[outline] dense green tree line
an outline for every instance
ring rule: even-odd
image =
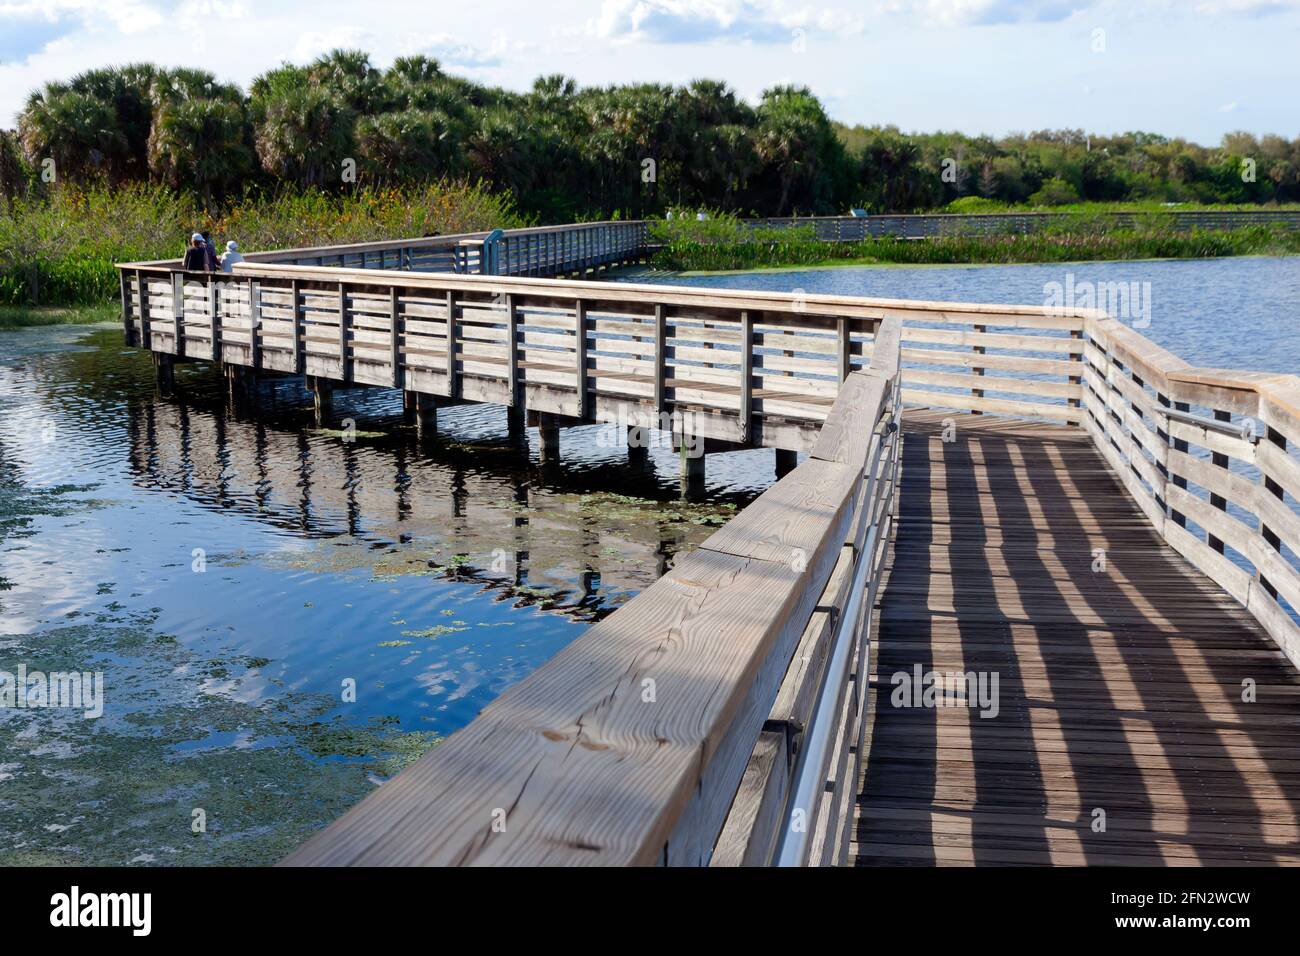
[[[854,205],[876,212],[930,210],[958,200],[967,207],[996,202],[1050,205],[1082,200],[1141,200],[1213,203],[1300,201],[1300,140],[1232,134],[1215,149],[1144,133],[1089,138],[1079,131],[1043,132],[995,139],[952,133],[906,135],[893,128],[848,128],[833,122],[808,89],[783,85],[766,91],[757,105],[747,104],[723,83],[700,79],[683,86],[644,84],[582,89],[563,75],[541,77],[525,94],[486,86],[446,73],[437,61],[421,56],[400,58],[382,71],[361,51],[337,50],[305,66],[285,64],[255,79],[247,93],[202,71],[139,65],[88,71],[65,83],[52,83],[31,95],[14,133],[0,133],[0,189],[7,195],[46,188],[46,180],[126,184],[151,180],[190,192],[212,205],[255,191],[318,187],[330,191],[403,185],[441,179],[476,181],[512,194],[521,211],[548,221],[612,215],[645,216],[676,206],[703,206],[760,215],[841,213]]]

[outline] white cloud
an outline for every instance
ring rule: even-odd
[[[300,34],[289,58],[294,62],[304,62],[312,60],[335,49],[355,49],[372,50],[374,43],[374,36],[370,31],[351,25],[340,25],[324,31],[311,31]]]
[[[187,0],[181,4],[180,11],[181,21],[187,25],[199,26],[214,18],[225,21],[246,19],[249,14],[249,5],[243,0]]]
[[[162,13],[152,5],[138,0],[15,0],[0,3],[0,25],[12,18],[16,20],[39,17],[49,22],[57,22],[72,18],[78,19],[89,28],[103,27],[110,24],[123,34],[133,34],[154,28],[164,21]]]
[[[728,40],[768,43],[789,43],[793,29],[808,28],[845,35],[860,33],[865,25],[861,15],[834,8],[809,9],[789,7],[779,0],[603,0],[598,17],[588,23],[587,34],[621,43],[642,42],[684,44]]]
[[[1063,20],[1075,13],[1098,5],[1098,0],[881,0],[873,5],[877,12],[912,18],[924,24],[949,26],[991,24],[1022,22],[1053,22]]]
[[[501,65],[503,56],[526,49],[531,45],[523,41],[513,41],[500,34],[493,38],[489,47],[480,47],[446,33],[424,34],[413,33],[405,36],[402,45],[402,54],[423,54],[437,59],[444,67],[453,68],[461,67],[470,70]]]
[[[1210,16],[1235,15],[1255,16],[1300,8],[1300,0],[1201,0],[1193,5],[1186,0],[873,0],[865,5],[869,15],[886,16],[927,26],[959,26],[1022,23],[1048,23],[1059,22],[1092,10],[1125,15],[1139,15],[1151,13],[1183,13],[1191,11]]]
[[[1254,16],[1281,12],[1285,10],[1300,7],[1300,0],[1207,0],[1196,5],[1197,12],[1208,15],[1231,14],[1239,14]]]

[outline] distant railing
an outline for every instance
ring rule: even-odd
[[[560,276],[583,273],[637,259],[647,248],[647,222],[634,220],[537,227],[275,250],[246,252],[242,258],[246,263],[299,265],[357,269],[394,269],[403,271],[509,275]],[[135,266],[181,268],[181,258],[129,264]],[[482,248],[490,236],[497,245],[496,255],[485,260]]]
[[[929,238],[954,235],[983,236],[1006,234],[1030,234],[1051,226],[1080,220],[1081,214],[1041,212],[958,214],[953,213],[815,217],[782,217],[744,220],[750,227],[774,229],[798,227],[812,227],[815,238],[825,241],[861,241],[872,237]],[[1107,212],[1086,214],[1087,221],[1103,223],[1110,228],[1132,229],[1142,225],[1156,224],[1176,231],[1232,229],[1255,225],[1263,225],[1291,230],[1300,228],[1300,210],[1186,211],[1171,210],[1146,212]]]

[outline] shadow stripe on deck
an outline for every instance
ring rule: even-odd
[[[899,508],[872,653],[870,726],[850,856],[860,865],[1300,865],[1300,676],[1249,614],[1159,539],[1081,428],[920,410],[906,413]],[[989,719],[964,706],[905,708],[892,704],[896,673],[910,673],[932,671],[998,674],[998,715]],[[942,442],[943,419],[955,423],[955,442]],[[1256,702],[1243,702],[1243,680],[1255,682]],[[1098,548],[1105,550],[1105,570],[1092,570]]]

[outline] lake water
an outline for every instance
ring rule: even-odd
[[[0,331],[0,670],[103,672],[106,705],[101,719],[83,719],[79,711],[0,709],[0,863],[125,863],[273,862],[440,738],[470,721],[486,703],[661,574],[674,552],[695,546],[773,480],[773,452],[744,452],[711,460],[706,500],[680,502],[676,458],[669,447],[652,447],[647,468],[631,466],[620,435],[598,425],[564,431],[560,468],[538,468],[535,430],[527,452],[509,446],[503,408],[471,406],[440,412],[440,442],[422,451],[401,416],[399,393],[376,389],[337,393],[334,428],[352,418],[357,440],[312,427],[308,395],[296,383],[266,384],[255,413],[228,415],[219,377],[194,365],[180,368],[176,399],[156,399],[148,355],[122,347],[118,329],[54,328]],[[207,832],[192,832],[201,809]]]
[[[663,281],[721,288],[790,291],[801,289],[810,294],[837,294],[924,300],[1044,305],[1049,282],[1064,286],[1072,275],[1074,284],[1106,282],[1137,283],[1150,292],[1149,322],[1140,332],[1190,363],[1204,366],[1300,373],[1300,257],[1248,257],[1242,258],[1061,264],[915,267],[848,267],[735,274],[699,275],[636,281]]]
[[[106,707],[97,721],[66,710],[0,709],[0,863],[262,863],[278,859],[442,737],[470,721],[486,703],[659,575],[674,552],[695,546],[773,480],[772,451],[711,456],[704,502],[678,501],[677,457],[667,448],[652,448],[648,468],[629,466],[619,435],[599,426],[564,431],[561,467],[541,470],[535,451],[510,448],[502,409],[469,406],[440,413],[440,441],[421,450],[401,416],[397,393],[375,389],[336,394],[333,428],[353,418],[357,440],[311,426],[308,397],[297,384],[264,385],[257,411],[228,414],[217,376],[193,366],[179,370],[177,398],[158,400],[146,354],[122,348],[119,330],[63,328],[0,331],[0,670],[103,672]],[[1204,262],[1090,264],[1067,267],[1077,279],[1151,282],[1151,337],[1194,363],[1290,371],[1300,369],[1300,259],[1230,259]],[[1044,282],[1065,280],[1062,265],[812,270],[672,279],[690,284],[911,298],[1042,304]]]

